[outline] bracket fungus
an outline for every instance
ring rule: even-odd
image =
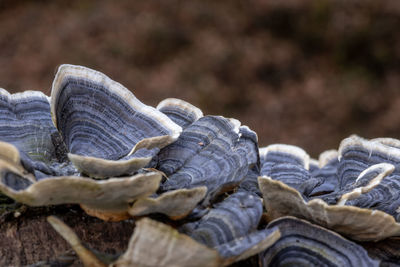
[[[178,219],[187,216],[200,201],[203,206],[207,206],[213,198],[224,192],[228,191],[240,184],[252,166],[258,164],[258,147],[256,134],[246,126],[241,126],[239,121],[225,118],[220,116],[204,116],[185,128],[177,141],[163,148],[157,156],[157,169],[163,172],[168,177],[160,186],[160,195],[134,203],[130,213],[136,215],[154,213],[162,213],[172,218]]]
[[[165,114],[174,122],[180,126],[184,129],[194,122],[198,120],[199,118],[203,117],[203,113],[200,109],[185,101],[180,99],[172,98],[167,98],[159,103],[157,106],[157,110],[158,110]]]
[[[155,197],[148,197],[139,199],[133,203],[133,204],[129,209],[129,214],[135,217],[157,213],[164,214],[174,220],[182,219],[188,215],[197,205],[205,196],[207,192],[207,186],[200,186],[189,189],[182,189],[169,191]]]
[[[152,194],[158,189],[161,178],[160,172],[153,172],[138,174],[130,177],[112,178],[105,180],[97,180],[76,176],[65,176],[49,177],[36,181],[35,177],[24,169],[20,161],[20,157],[18,149],[14,146],[8,143],[0,142],[0,189],[2,193],[19,202],[32,206],[39,206],[63,204],[81,204],[89,210],[98,210],[110,214],[127,214],[129,207],[129,203],[136,199],[145,197]],[[108,218],[104,214],[102,218]]]
[[[63,138],[69,152],[69,158],[79,170],[88,175],[99,178],[129,174],[147,165],[155,154],[163,147],[176,140],[181,131],[181,127],[174,123],[165,115],[154,108],[141,103],[128,89],[99,72],[81,66],[61,65],[59,68],[53,83],[51,95],[51,111],[53,121]]]
[[[187,216],[196,206],[200,201],[204,207],[216,196],[239,185],[253,165],[258,164],[257,143],[257,135],[246,126],[241,126],[238,121],[224,118],[220,116],[206,116],[199,119],[184,129],[177,141],[161,150],[157,157],[157,168],[168,177],[161,185],[161,194],[156,196],[141,200],[134,203],[130,213],[135,216],[153,213],[162,213],[174,219],[179,219]]]
[[[318,166],[314,169],[310,171],[311,176],[320,181],[312,190],[308,195],[313,196],[323,195],[334,192],[338,188],[339,180],[337,174],[337,169],[339,164],[338,155],[338,150],[329,150],[322,152],[319,156],[318,162]]]
[[[307,202],[303,198],[301,194],[296,190],[279,181],[275,181],[267,177],[259,177],[259,184],[264,197],[264,201],[267,211],[267,215],[270,220],[289,215],[309,220],[315,223],[338,232],[355,240],[365,241],[372,240],[379,240],[393,236],[400,236],[400,224],[396,222],[392,216],[384,212],[377,210],[359,208],[354,206],[334,205],[329,205],[321,199],[315,198]]]
[[[283,216],[290,215],[308,220],[343,234],[355,240],[380,240],[393,236],[400,236],[400,224],[395,220],[398,218],[396,210],[398,206],[397,176],[395,166],[399,158],[399,150],[393,146],[388,146],[378,141],[361,139],[355,135],[342,141],[338,155],[339,163],[332,161],[337,167],[338,186],[332,193],[315,196],[306,195],[280,181],[276,181],[267,176],[259,177],[259,183],[263,196],[268,218],[272,220]],[[376,203],[371,199],[377,199]],[[331,163],[326,163],[324,167]]]
[[[273,165],[279,163],[289,163],[295,165],[301,166],[305,169],[309,169],[310,160],[310,156],[301,148],[296,146],[283,144],[273,144],[259,149],[260,157],[262,168],[261,172],[268,172],[268,169]]]
[[[117,221],[127,219],[136,225],[128,247],[125,252],[105,261],[81,242],[75,233],[58,219],[51,217],[47,220],[68,242],[86,266],[225,266],[255,256],[263,266],[276,266],[284,264],[306,265],[375,266],[380,262],[390,262],[399,258],[400,249],[391,249],[389,255],[382,255],[388,248],[377,249],[374,245],[390,240],[395,245],[400,234],[400,141],[392,138],[379,138],[368,140],[355,136],[344,139],[337,150],[329,150],[321,153],[318,160],[313,159],[300,147],[284,144],[274,144],[259,149],[257,134],[237,120],[218,116],[204,115],[200,109],[183,100],[170,98],[161,101],[156,108],[143,104],[129,90],[100,72],[81,66],[61,65],[55,76],[50,97],[35,91],[12,94],[0,88],[0,193],[18,202],[33,206],[77,204],[88,214],[106,220]],[[352,241],[365,245],[378,260],[370,258],[364,249]],[[345,240],[337,232],[353,240]],[[289,215],[297,218],[281,218]]]
[[[219,191],[226,187],[239,184],[248,170],[250,165],[256,163],[257,159],[257,153],[255,149],[256,144],[250,143],[254,141],[246,138],[240,138],[241,127],[239,122],[235,120],[231,120],[217,116],[206,116],[201,118],[185,129],[176,142],[168,146],[161,150],[158,156],[159,161],[158,168],[169,177],[161,186],[162,191],[167,191],[182,188],[190,188],[201,185],[206,185],[208,189],[207,195],[210,195]]]
[[[310,156],[302,149],[296,146],[281,144],[274,144],[260,149],[261,167],[260,176],[268,176],[275,180],[281,181],[286,184],[296,189],[304,195],[312,190],[318,182],[316,179],[312,179],[309,171],[310,161]]]
[[[272,221],[267,228],[278,228],[281,233],[281,238],[270,247],[260,254],[260,260],[263,266],[268,266],[272,267],[277,266],[341,266],[366,267],[379,266],[380,261],[369,257],[366,250],[361,246],[342,237],[336,233],[305,221],[292,217],[285,217]]]
[[[45,96],[42,92],[34,91],[26,91],[22,93],[10,94],[5,89],[0,89],[0,141],[6,142],[15,145],[20,154],[20,159],[25,168],[34,173],[37,178],[40,178],[51,175],[68,175],[75,174],[76,170],[69,163],[66,156],[66,150],[59,134],[51,121],[49,97]]]
[[[261,251],[275,242],[280,235],[277,229],[257,231],[257,227],[261,218],[262,212],[262,203],[260,197],[242,190],[231,195],[221,202],[216,204],[211,210],[198,221],[185,224],[180,228],[181,232],[186,233],[197,241],[217,250],[221,256],[227,261],[233,262],[244,259]]]

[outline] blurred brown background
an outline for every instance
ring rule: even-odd
[[[59,64],[66,63],[83,65],[103,72],[133,91],[142,102],[153,106],[166,97],[179,97],[201,108],[205,114],[218,114],[237,118],[257,132],[261,146],[281,142],[301,146],[315,157],[323,150],[338,147],[340,140],[353,133],[369,138],[380,136],[400,137],[400,0],[371,0],[301,1],[291,0],[269,1],[254,0],[244,1],[217,1],[213,0],[185,1],[87,1],[32,1],[0,0],[0,86],[12,92],[27,90],[42,90],[49,95],[55,71]]]

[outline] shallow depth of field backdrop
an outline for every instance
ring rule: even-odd
[[[142,102],[154,106],[164,98],[175,97],[183,99],[201,108],[205,114],[218,114],[239,119],[258,133],[260,145],[264,146],[273,143],[286,143],[301,146],[315,157],[323,150],[338,147],[340,140],[353,133],[369,138],[384,136],[400,138],[400,0],[369,0],[309,1],[291,0],[269,1],[256,0],[242,1],[129,1],[34,1],[0,0],[0,86],[11,92],[40,89],[49,95],[55,71],[58,65],[64,63],[79,64],[101,71],[130,89]]]

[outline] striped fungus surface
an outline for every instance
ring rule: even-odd
[[[312,178],[309,171],[310,161],[309,155],[302,149],[296,146],[281,144],[274,144],[260,149],[261,167],[260,176],[267,176],[274,180],[281,181],[297,190],[306,197],[306,195],[318,184],[318,180]]]
[[[275,181],[268,177],[259,177],[259,185],[264,197],[264,201],[269,220],[271,220],[288,215],[303,218],[347,236],[355,240],[381,240],[388,237],[400,235],[400,224],[396,222],[394,217],[389,214],[382,211],[357,207],[356,206],[344,205],[348,200],[353,201],[368,192],[372,192],[385,176],[393,170],[393,166],[389,164],[383,163],[382,164],[374,165],[361,174],[358,182],[362,185],[340,196],[338,204],[330,205],[320,198],[314,198],[306,202],[302,195],[296,190],[279,181]]]
[[[63,138],[69,152],[69,158],[80,171],[88,175],[100,178],[130,174],[148,164],[154,155],[158,153],[159,149],[175,141],[181,131],[181,127],[173,122],[165,115],[156,109],[140,102],[128,89],[101,73],[81,66],[61,65],[58,70],[53,83],[51,95],[51,111],[53,121]]]
[[[251,193],[240,190],[226,198],[221,202],[214,205],[207,214],[197,221],[185,224],[180,229],[180,231],[190,236],[195,240],[217,250],[223,258],[227,259],[231,258],[242,259],[242,255],[251,256],[249,250],[254,254],[254,250],[260,250],[260,244],[268,243],[279,236],[275,229],[258,231],[257,229],[262,213],[262,202],[259,197]]]
[[[154,264],[169,266],[179,257],[183,264],[195,263],[199,266],[227,265],[264,250],[262,261],[267,265],[271,256],[266,248],[272,245],[281,235],[273,226],[282,227],[284,234],[281,239],[291,240],[294,233],[287,230],[289,225],[299,225],[309,245],[305,253],[296,254],[296,245],[288,245],[288,259],[297,254],[301,265],[309,259],[308,248],[319,261],[320,255],[313,248],[314,241],[325,245],[323,241],[304,233],[315,231],[322,237],[329,237],[358,253],[359,249],[325,229],[291,219],[271,223],[266,230],[257,230],[262,212],[262,196],[269,221],[287,215],[293,215],[334,230],[355,240],[377,240],[400,235],[399,213],[400,199],[400,140],[388,138],[367,140],[354,136],[344,139],[337,150],[330,150],[320,154],[318,161],[313,159],[301,148],[281,143],[259,149],[257,134],[236,120],[217,116],[204,116],[200,109],[180,99],[165,99],[155,108],[143,104],[125,87],[99,72],[81,66],[61,65],[55,77],[50,98],[39,92],[30,91],[11,95],[4,89],[0,89],[0,191],[15,200],[33,206],[72,203],[80,204],[87,213],[106,219],[134,217],[160,213],[178,221],[180,233],[166,225],[145,219],[139,221],[130,247],[113,266],[146,265],[142,258],[152,258],[146,254],[154,248],[160,249],[154,257]],[[334,257],[336,252],[322,256],[322,262],[340,265],[342,259],[352,265],[357,256],[350,254]],[[367,257],[358,264],[376,264]],[[106,180],[94,180],[83,175]]]
[[[339,164],[338,155],[338,150],[327,150],[320,154],[319,158],[317,162],[318,166],[310,171],[311,176],[318,180],[318,183],[312,190],[309,194],[309,196],[317,196],[331,193],[335,191],[338,187],[339,181],[337,173],[337,169]]]
[[[130,211],[133,216],[137,216],[154,213],[162,213],[173,219],[180,219],[187,216],[196,206],[200,201],[203,208],[207,207],[218,195],[235,187],[244,180],[251,169],[259,166],[257,135],[246,126],[241,126],[238,121],[218,116],[204,116],[185,128],[176,142],[162,149],[157,156],[158,163],[156,167],[168,177],[161,186],[160,194],[143,199],[134,203]],[[256,181],[256,175],[251,178]]]
[[[391,138],[383,138],[368,140],[356,136],[352,136],[343,140],[339,148],[339,156],[340,160],[337,171],[337,177],[339,177],[339,187],[332,193],[320,197],[330,204],[340,204],[380,210],[390,214],[398,221],[400,219],[398,209],[400,205],[399,196],[399,184],[400,174],[398,168],[400,160],[400,156],[399,141]]]
[[[272,221],[266,229],[278,228],[281,233],[281,237],[271,246],[259,255],[262,266],[268,266],[272,267],[277,266],[341,266],[366,267],[379,266],[380,261],[370,258],[366,250],[361,246],[351,241],[347,240],[336,233],[327,229],[293,217],[285,217]]]
[[[207,193],[204,202],[208,202],[215,196],[239,184],[245,177],[250,168],[258,163],[257,141],[255,133],[245,126],[241,126],[237,120],[227,119],[220,116],[204,116],[185,129],[183,131],[177,141],[162,149],[158,155],[158,169],[167,175],[168,179],[161,185],[161,191],[165,192],[173,190],[178,190],[182,188],[191,188],[205,185],[207,188]]]
[[[400,175],[396,173],[389,175],[380,181],[376,181],[378,184],[371,189],[371,190],[360,192],[358,188],[348,193],[350,197],[346,197],[343,204],[347,205],[373,209],[380,210],[392,215],[396,220],[396,221],[400,222]]]
[[[339,159],[340,163],[338,167],[339,185],[339,189],[343,189],[350,184],[353,184],[355,179],[357,178],[362,171],[373,165],[380,163],[388,163],[397,166],[400,164],[400,148],[396,146],[396,141],[393,139],[382,138],[378,139],[367,140],[354,135],[343,140],[339,147]],[[400,170],[396,168],[395,173],[400,172]]]
[[[75,168],[69,164],[66,154],[66,149],[59,134],[51,121],[49,97],[38,91],[26,91],[22,93],[10,94],[5,89],[0,89],[0,141],[7,142],[16,146],[20,153],[22,164],[39,178],[54,175],[70,175],[76,173]]]

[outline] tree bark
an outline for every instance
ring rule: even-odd
[[[38,264],[34,266],[42,266],[50,263],[54,266],[81,266],[81,262],[77,258],[72,251],[70,247],[64,240],[51,226],[46,220],[47,216],[54,215],[62,220],[73,229],[82,241],[92,248],[100,252],[113,255],[123,253],[126,249],[134,228],[134,220],[127,220],[120,222],[105,222],[96,218],[86,215],[77,205],[62,205],[39,208],[35,208],[23,206],[17,210],[0,213],[0,266],[17,266]]]

